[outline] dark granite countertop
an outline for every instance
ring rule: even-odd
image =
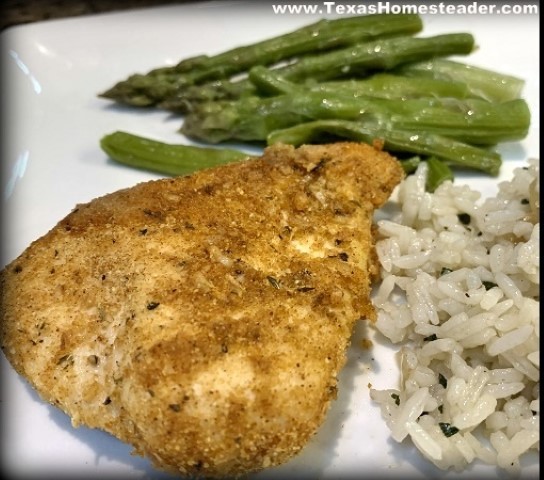
[[[55,0],[45,2],[41,0],[5,0],[0,8],[0,29],[2,30],[11,26],[52,19],[63,18],[107,12],[120,11],[135,8],[143,8],[178,3],[186,3],[193,0],[96,0]]]

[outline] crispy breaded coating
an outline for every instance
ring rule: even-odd
[[[353,326],[358,319],[375,317],[369,298],[373,243],[371,233],[373,210],[383,204],[404,174],[398,162],[386,153],[364,144],[341,143],[324,146],[304,146],[297,149],[283,145],[268,148],[261,158],[198,172],[190,176],[146,182],[81,204],[1,272],[1,345],[8,359],[45,399],[71,416],[73,424],[103,429],[134,446],[136,452],[149,457],[157,467],[182,474],[213,477],[237,476],[282,463],[299,453],[319,427],[337,391],[337,375],[344,364]]]

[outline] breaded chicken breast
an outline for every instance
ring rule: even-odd
[[[383,204],[404,174],[398,162],[386,153],[364,144],[340,143],[327,146],[270,146],[260,158],[195,173],[190,176],[146,182],[81,204],[1,272],[1,346],[14,368],[29,381],[44,399],[64,410],[76,425],[102,429],[133,445],[137,453],[149,457],[158,468],[181,474],[214,477],[232,477],[280,464],[300,452],[319,427],[337,391],[337,375],[344,364],[354,322],[375,316],[368,294],[373,265],[371,225],[374,209]]]

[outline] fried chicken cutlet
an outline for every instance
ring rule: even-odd
[[[149,457],[157,467],[180,474],[213,477],[232,477],[283,463],[301,450],[320,426],[337,391],[337,376],[345,361],[353,326],[358,319],[375,317],[369,295],[373,266],[371,224],[374,209],[383,204],[404,174],[398,162],[386,153],[364,144],[340,143],[330,145],[294,147],[279,145],[266,149],[262,157],[199,172],[189,176],[151,181],[81,204],[1,272],[1,345],[10,363],[46,400],[70,415],[74,426],[83,425],[104,430],[134,446],[136,453]]]

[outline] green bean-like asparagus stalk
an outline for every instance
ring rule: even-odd
[[[223,79],[184,88],[173,89],[156,104],[158,108],[180,113],[186,113],[192,111],[198,104],[227,100],[232,100],[257,95],[258,93],[256,88],[249,78],[244,78],[240,80],[235,80]],[[278,67],[278,69],[283,69],[283,67]]]
[[[383,39],[362,43],[322,54],[302,57],[299,61],[280,68],[282,77],[292,82],[302,82],[309,79],[316,81],[325,81],[350,76],[363,77],[378,71],[390,70],[402,64],[433,58],[438,56],[463,55],[471,53],[474,47],[474,37],[467,33],[453,33],[431,37],[413,37],[405,36]],[[200,102],[236,98],[256,94],[256,88],[248,78],[238,81],[220,81],[187,89],[183,88],[173,92],[159,104],[163,108],[176,111],[187,111],[191,105]]]
[[[496,152],[466,144],[446,137],[422,132],[418,133],[396,130],[388,130],[380,127],[367,124],[363,125],[357,122],[340,120],[316,120],[316,121],[298,125],[286,129],[274,131],[268,136],[267,143],[272,144],[279,142],[296,145],[307,143],[318,143],[340,138],[354,140],[372,144],[376,141],[383,142],[383,147],[386,151],[395,152],[411,153],[424,156],[434,156],[452,165],[478,170],[494,176],[498,175],[502,162],[500,155]]]
[[[418,78],[428,78],[449,81],[464,83],[473,95],[486,99],[490,101],[501,102],[512,100],[520,97],[525,82],[521,79],[513,76],[466,64],[446,59],[438,58],[422,62],[418,62],[401,66],[395,71],[400,75]]]
[[[299,92],[267,98],[250,97],[231,102],[219,102],[202,104],[186,116],[182,129],[183,133],[195,139],[216,143],[228,140],[264,141],[272,131],[285,128],[316,119],[356,120],[361,123],[379,124],[382,128],[439,134],[470,144],[492,144],[525,138],[530,124],[530,113],[526,102],[521,99],[503,103],[493,103],[479,99],[468,99],[462,100],[446,98],[392,99],[346,95],[342,92],[326,93],[309,91]]]
[[[417,168],[420,164],[422,160],[420,156],[416,155],[406,159],[399,159],[400,162],[403,169],[406,174],[409,174],[415,172]]]
[[[454,176],[452,171],[448,164],[436,157],[432,156],[426,159],[428,167],[426,183],[426,190],[430,192],[434,192],[439,185],[448,180],[452,181],[454,180]]]
[[[530,109],[525,100],[517,99],[500,103],[492,103],[485,100],[475,99],[458,100],[454,99],[415,99],[401,102],[389,103],[390,107],[395,106],[396,110],[390,119],[392,128],[416,132],[421,131],[443,135],[467,143],[477,145],[492,145],[503,142],[521,140],[527,136],[531,119]]]
[[[175,176],[189,174],[199,169],[208,168],[249,158],[248,154],[240,151],[229,149],[222,149],[176,144],[169,144],[135,135],[122,131],[117,131],[103,137],[100,141],[100,146],[111,159],[117,162],[134,168],[146,170],[166,175]]]
[[[364,75],[377,70],[389,70],[408,62],[413,62],[426,58],[458,54],[463,55],[471,53],[474,47],[474,37],[468,33],[452,33],[430,37],[413,37],[405,36],[362,43],[324,54],[305,57],[298,62],[287,66],[283,71],[286,78],[292,81],[298,81],[310,78],[321,80],[344,77],[349,75],[360,74]]]
[[[471,92],[464,83],[430,78],[409,77],[387,73],[377,73],[363,79],[334,80],[325,82],[317,82],[310,80],[303,83],[295,83],[285,79],[277,69],[270,69],[260,65],[250,70],[249,79],[257,89],[257,93],[261,96],[269,96],[294,93],[304,93],[308,91],[335,94],[340,92],[345,95],[360,96],[367,96],[391,99],[400,99],[426,97],[442,97],[463,99],[468,98],[479,98]]]
[[[385,36],[414,34],[422,30],[422,22],[420,16],[413,14],[377,14],[373,15],[324,20],[288,33],[249,45],[232,49],[214,56],[199,56],[182,61],[175,66],[158,68],[144,74],[134,74],[99,95],[101,97],[136,106],[146,106],[155,105],[173,92],[188,86],[216,79],[223,79],[247,70],[256,65],[269,65],[312,52],[325,51],[367,40]]]
[[[318,118],[331,118],[354,119],[367,115],[372,115],[374,120],[377,114],[385,115],[384,109],[374,104],[366,98],[356,98],[340,96],[325,96],[319,93],[308,92],[304,95],[295,94],[291,95],[282,95],[268,98],[248,97],[232,102],[217,102],[202,104],[193,112],[186,116],[181,131],[186,135],[192,138],[212,143],[217,143],[229,140],[256,141],[264,141],[270,132]]]
[[[275,69],[271,69],[264,66],[259,66],[251,68],[248,75],[249,80],[256,89],[258,95],[271,96],[292,93],[304,91],[304,85],[297,84],[288,80]]]

